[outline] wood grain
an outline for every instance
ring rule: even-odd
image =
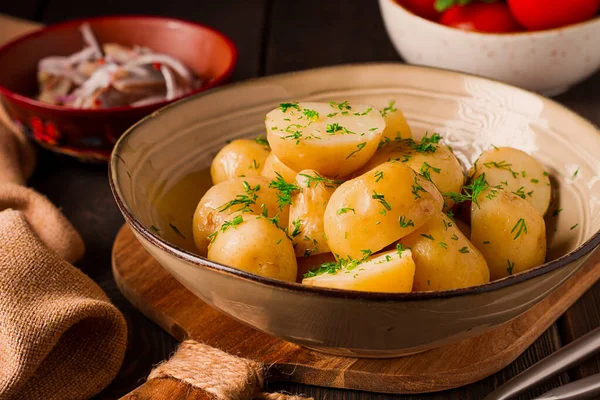
[[[118,234],[113,250],[113,271],[117,284],[123,293],[135,306],[179,340],[192,339],[211,345],[229,353],[248,358],[270,365],[269,380],[284,380],[314,385],[389,393],[417,393],[441,391],[469,384],[497,372],[512,362],[526,349],[572,304],[600,278],[600,255],[595,256],[579,273],[538,305],[490,333],[445,347],[408,357],[380,360],[337,357],[311,351],[260,332],[227,317],[204,303],[175,280],[144,250],[126,225]]]
[[[291,2],[283,0],[254,0],[243,2],[136,0],[110,0],[99,2],[84,2],[72,0],[1,0],[0,11],[18,17],[52,23],[74,18],[120,13],[144,13],[169,15],[191,19],[221,29],[235,41],[241,51],[234,80],[260,75],[349,62],[399,60],[384,31],[376,1],[343,2],[339,0]],[[76,161],[41,150],[38,168],[30,184],[60,207],[84,237],[88,252],[79,266],[103,288],[128,321],[130,337],[126,358],[118,377],[96,400],[115,399],[134,389],[155,364],[168,356],[176,344],[175,340],[134,308],[117,289],[108,265],[111,244],[123,221],[115,205],[106,180],[106,167],[83,165]],[[316,399],[339,400],[446,399],[479,400],[499,385],[600,323],[596,316],[600,314],[600,284],[597,284],[568,311],[560,321],[560,330],[555,324],[510,365],[494,375],[465,387],[426,395],[388,395],[310,386],[280,381],[267,382],[267,388],[312,396]],[[600,73],[555,99],[600,126]],[[520,399],[527,399],[566,382],[569,378],[563,375],[524,395]],[[573,378],[600,370],[600,358],[596,358],[572,373]],[[336,43],[324,43],[333,37]]]

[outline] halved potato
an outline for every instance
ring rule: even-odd
[[[339,263],[324,264],[323,271],[331,271],[310,274],[302,280],[302,284],[312,286],[373,292],[387,292],[391,293],[410,292],[413,286],[415,267],[410,250],[399,251],[393,250],[375,255],[362,262],[348,263],[352,268],[336,267]]]
[[[200,255],[206,255],[211,234],[220,227],[229,215],[239,211],[260,215],[266,210],[268,217],[272,218],[278,216],[280,220],[280,226],[286,227],[288,223],[289,205],[279,209],[277,191],[268,187],[270,182],[267,178],[260,176],[230,179],[213,186],[206,192],[198,204],[194,213],[192,229],[195,243]]]
[[[265,160],[263,168],[261,172],[261,175],[273,180],[277,179],[277,174],[279,174],[286,182],[290,183],[294,182],[297,172],[293,170],[286,165],[278,159],[276,155],[271,151]]]
[[[478,196],[477,203],[473,202],[471,206],[471,241],[483,254],[487,262],[492,280],[498,279],[530,269],[544,263],[546,254],[546,236],[545,221],[538,211],[527,201],[505,190],[489,189]]]
[[[254,140],[242,139],[233,141],[222,148],[217,154],[213,160],[211,166],[211,176],[213,184],[217,184],[230,179],[239,177],[260,176],[266,159],[270,152],[268,147]]]
[[[296,255],[308,257],[314,254],[326,253],[330,251],[324,229],[324,215],[327,204],[332,194],[338,186],[337,182],[322,176],[313,170],[302,170],[297,175],[295,181],[299,189],[292,196],[289,215],[288,233],[292,239],[295,249]]]
[[[208,248],[208,259],[252,273],[262,276],[292,282],[296,281],[297,265],[293,245],[283,230],[278,227],[270,220],[262,216],[238,212],[229,216],[227,221],[216,231],[216,235]]]
[[[294,170],[312,169],[327,177],[345,176],[363,166],[375,152],[382,136],[385,125],[385,121],[378,111],[366,105],[351,104],[347,102],[337,103],[307,103],[284,103],[274,110],[268,113],[265,121],[269,143],[274,153],[281,161]]]
[[[325,230],[330,250],[339,258],[359,258],[364,251],[376,252],[393,243],[417,229],[434,215],[441,211],[443,204],[442,197],[433,184],[417,174],[410,168],[400,163],[384,163],[357,178],[345,182],[335,191],[330,199],[325,212]]]
[[[508,147],[498,147],[483,152],[470,171],[470,175],[474,179],[485,173],[485,178],[491,186],[501,186],[506,190],[522,198],[532,205],[541,215],[545,214],[549,206],[551,198],[551,186],[548,174],[543,166],[532,156],[522,151]]]
[[[456,222],[443,213],[439,213],[415,231],[399,241],[402,245],[410,247],[416,267],[413,291],[445,290],[468,287],[489,282],[490,274],[486,261],[478,249],[466,238],[458,227]]]

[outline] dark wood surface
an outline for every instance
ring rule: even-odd
[[[194,1],[186,0],[106,0],[93,2],[77,0],[0,0],[0,12],[48,24],[78,17],[123,13],[159,14],[189,19],[209,25],[224,32],[232,38],[240,50],[239,62],[233,80],[327,65],[366,61],[401,61],[385,34],[376,0],[370,0],[243,0]],[[59,206],[83,236],[87,246],[87,254],[78,266],[101,286],[125,315],[129,328],[129,345],[125,361],[118,377],[97,399],[115,399],[132,390],[141,383],[154,364],[167,357],[176,345],[176,341],[131,306],[116,288],[110,269],[110,252],[113,240],[123,221],[109,190],[106,165],[85,165],[70,159],[41,151],[38,168],[30,184]],[[269,384],[269,390],[282,390],[310,395],[318,399],[386,400],[391,399],[480,399],[499,385],[569,342],[600,325],[600,283],[598,283],[511,365],[495,375],[460,389],[424,396],[393,396],[320,388],[287,383]],[[555,99],[600,126],[600,73]],[[600,358],[595,358],[568,373],[549,381],[545,385],[526,395],[525,399],[568,381],[600,372]]]
[[[144,249],[126,224],[118,233],[113,249],[113,275],[118,287],[127,299],[152,320],[179,340],[192,339],[232,354],[257,361],[269,367],[266,375],[270,381],[285,381],[340,388],[391,393],[420,393],[446,390],[475,382],[496,373],[514,361],[578,299],[600,279],[600,253],[596,255],[565,284],[543,300],[516,318],[497,327],[483,335],[460,341],[454,344],[409,356],[384,360],[341,357],[315,352],[255,330],[219,312],[200,300],[173,277]],[[163,389],[153,384],[157,399],[165,399]],[[168,400],[180,400],[184,398],[172,395]]]

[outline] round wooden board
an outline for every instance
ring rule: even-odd
[[[117,235],[112,254],[114,276],[118,286],[127,299],[142,312],[179,340],[190,339],[205,343],[229,353],[261,362],[269,366],[268,379],[290,381],[313,385],[387,393],[418,393],[439,391],[466,385],[493,374],[511,363],[529,346],[568,308],[600,278],[600,254],[596,254],[575,276],[543,301],[520,316],[488,333],[441,348],[410,356],[392,359],[361,359],[331,356],[306,349],[255,330],[222,314],[204,303],[180,284],[150,256],[137,240],[128,226],[124,226]]]

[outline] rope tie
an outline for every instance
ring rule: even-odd
[[[281,393],[262,393],[264,382],[264,371],[263,364],[250,360],[234,356],[210,346],[191,340],[182,342],[172,357],[167,361],[161,363],[154,368],[147,379],[174,378],[211,394],[218,400],[247,400],[251,399],[260,400],[310,400],[302,397],[288,395]]]

